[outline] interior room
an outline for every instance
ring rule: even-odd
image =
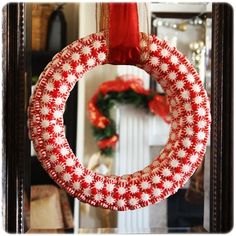
[[[144,68],[137,63],[105,63],[106,53],[102,52],[104,45],[97,39],[107,34],[106,22],[108,15],[102,4],[94,2],[32,3],[9,3],[3,7],[3,69],[3,79],[5,84],[4,115],[5,146],[3,157],[3,218],[5,231],[13,233],[182,233],[229,232],[232,227],[232,102],[233,98],[232,85],[232,7],[227,4],[207,2],[180,2],[176,3],[156,2],[137,3],[139,33],[143,31],[140,45],[153,52],[163,45],[167,45],[166,56],[162,53],[164,63],[159,66],[156,73],[150,72],[149,64]],[[131,210],[123,209],[122,195],[126,193],[118,189],[118,195],[112,188],[99,192],[104,184],[102,180],[96,189],[88,187],[93,176],[120,176],[124,181],[129,180],[130,176],[139,178],[141,169],[143,176],[150,173],[159,166],[158,161],[165,164],[167,143],[174,141],[183,136],[174,133],[175,125],[181,127],[181,119],[176,123],[174,106],[178,101],[178,93],[171,101],[172,89],[165,86],[165,79],[159,71],[178,63],[179,57],[196,72],[201,88],[209,106],[209,133],[199,132],[198,137],[206,142],[202,160],[196,160],[193,155],[186,157],[185,166],[180,170],[187,176],[174,191],[153,204],[149,198],[149,192],[158,195],[154,187],[141,185],[144,191],[132,198],[134,189],[126,194]],[[55,107],[47,105],[51,98],[61,110],[53,113],[52,121],[43,117],[40,122],[42,129],[48,130],[42,133],[43,141],[35,135],[42,130],[33,124],[37,121],[37,99],[41,99],[40,115],[46,118]],[[61,155],[67,156],[69,147],[71,158],[58,160],[58,155],[49,154],[43,159],[44,152],[40,150],[41,142],[47,142],[45,153],[53,153],[54,143],[60,145],[65,138],[69,144],[60,148]],[[72,171],[77,161],[88,170],[87,182],[77,181],[75,176],[81,171],[79,167]],[[86,198],[93,194],[95,199],[104,195],[108,205],[97,205]],[[190,115],[186,118],[190,125],[186,133],[197,132],[194,128],[195,123]],[[172,158],[173,176],[177,176],[179,162]],[[46,90],[39,91],[47,74],[54,82],[47,81]],[[187,149],[194,139],[179,139]],[[57,116],[64,119],[50,131],[51,122],[56,122]],[[159,55],[150,59],[151,67],[159,63]],[[80,53],[68,53],[80,47],[80,38],[84,44]],[[60,86],[61,77],[67,78],[67,86]],[[186,83],[176,83],[177,89],[185,89]],[[168,52],[179,51],[182,56],[176,52],[168,62]],[[57,73],[52,71],[61,66],[65,72]],[[157,41],[157,44],[145,40],[145,36]],[[177,148],[177,141],[170,151],[170,156]],[[177,154],[184,158],[185,152],[182,148]],[[144,203],[137,207],[136,202],[140,197]],[[108,206],[117,200],[118,208]],[[189,103],[184,103],[184,109],[189,112]],[[199,129],[206,124],[198,119]],[[163,169],[164,176],[169,176],[169,170]],[[196,110],[203,99],[198,97]],[[72,64],[66,64],[67,59],[72,58]],[[76,64],[78,60],[84,60],[85,64]],[[180,67],[180,75],[187,68]],[[54,172],[50,172],[50,165],[54,165]],[[204,115],[198,109],[194,114]],[[189,169],[189,161],[195,169]],[[73,188],[65,187],[73,182]],[[194,87],[193,91],[198,92],[199,87]],[[71,86],[76,76],[77,83]],[[65,137],[59,135],[63,130]],[[123,21],[122,17],[115,22]],[[85,74],[84,67],[88,68]]]

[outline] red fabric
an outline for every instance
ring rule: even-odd
[[[109,47],[108,62],[111,64],[132,64],[130,65],[138,64],[140,60],[139,29],[137,7],[137,3],[109,3]]]

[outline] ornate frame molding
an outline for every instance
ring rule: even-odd
[[[3,89],[3,101],[4,117],[3,128],[4,132],[3,137],[4,141],[3,146],[3,208],[5,224],[5,231],[12,233],[22,233],[26,231],[25,216],[25,199],[30,197],[30,144],[28,139],[27,120],[27,112],[28,100],[30,93],[30,80],[28,79],[28,75],[26,53],[26,34],[25,5],[22,3],[8,3],[3,9]]]
[[[233,145],[233,9],[228,3],[213,3],[213,14],[212,37],[213,41],[212,50],[212,91],[211,106],[212,116],[211,139],[211,175],[210,224],[210,232],[229,232],[233,226]]]

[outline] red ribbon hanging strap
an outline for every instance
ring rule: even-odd
[[[111,64],[127,64],[134,65],[140,63],[140,37],[138,19],[137,7],[137,3],[109,3],[109,33],[108,37],[109,43],[108,62]]]

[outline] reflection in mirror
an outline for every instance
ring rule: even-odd
[[[115,122],[117,132],[120,137],[115,146],[113,155],[101,155],[97,146],[96,135],[92,132],[88,111],[88,103],[95,92],[105,81],[116,80],[118,76],[130,75],[140,78],[143,82],[143,87],[164,95],[160,86],[151,80],[150,76],[145,72],[133,66],[116,66],[106,65],[94,69],[85,75],[85,80],[80,83],[79,102],[79,109],[83,109],[79,115],[84,120],[79,119],[80,127],[84,127],[84,132],[79,131],[78,143],[82,148],[77,156],[83,157],[83,163],[98,173],[120,175],[131,173],[143,168],[150,163],[155,155],[160,152],[168,139],[169,131],[169,125],[160,117],[154,116],[142,109],[136,107],[132,104],[122,104],[116,101],[110,113]],[[209,222],[209,143],[205,160],[185,186],[174,195],[163,201],[154,205],[133,211],[121,212],[116,212],[93,207],[76,201],[76,207],[78,213],[76,232],[108,232],[131,233],[147,233],[152,232],[156,233],[177,232],[200,232],[208,230]],[[184,54],[197,69],[210,97],[211,75],[211,4],[192,4],[188,3],[182,4],[162,4],[152,3],[151,8],[151,33],[156,34],[162,39],[169,42]]]
[[[193,232],[199,232],[209,230],[209,147],[209,143],[204,161],[187,184],[174,195],[157,204],[133,211],[118,212],[90,206],[68,196],[64,191],[60,190],[42,169],[32,147],[32,174],[30,227],[32,232],[73,232],[142,233]],[[88,104],[98,88],[106,81],[116,80],[120,76],[128,75],[141,79],[143,89],[150,90],[163,96],[165,95],[161,87],[152,80],[146,72],[133,66],[120,66],[104,65],[89,71],[73,90],[67,103],[66,110],[64,116],[67,138],[76,156],[80,158],[85,166],[95,172],[107,175],[121,175],[131,173],[143,168],[151,162],[154,156],[160,152],[167,141],[170,129],[168,123],[160,116],[153,115],[145,109],[135,106],[140,101],[135,96],[128,105],[121,102],[123,98],[116,99],[109,110],[110,118],[114,119],[114,125],[119,138],[113,147],[113,152],[102,152],[98,147],[98,134],[92,129],[88,111]],[[169,42],[185,55],[196,68],[210,97],[211,79],[211,4],[203,3],[165,4],[151,3],[150,21],[152,34],[157,34],[159,38]],[[64,42],[68,44],[78,38],[87,35],[96,31],[96,22],[91,17],[95,10],[95,3],[79,4],[70,3],[62,5],[52,4],[31,4],[32,18],[32,84],[35,84],[40,73],[55,53],[61,50],[64,46]],[[57,41],[53,44],[53,40]]]

